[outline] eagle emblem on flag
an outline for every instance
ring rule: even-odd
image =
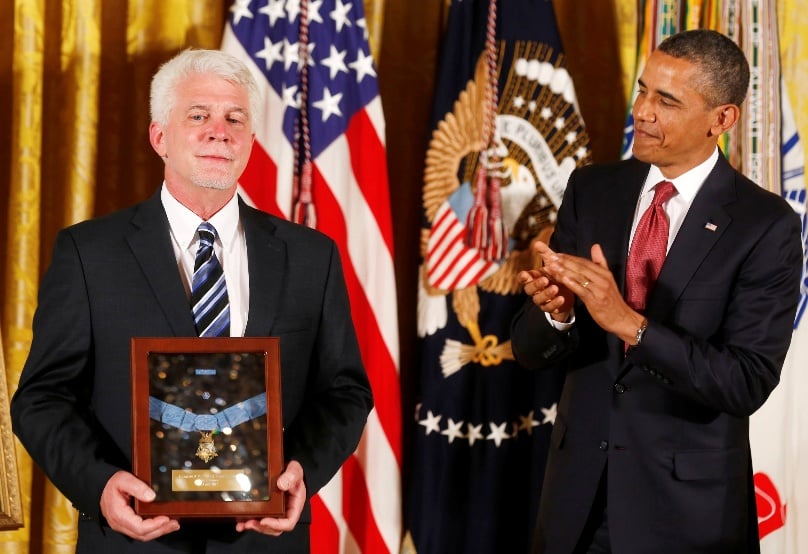
[[[503,49],[500,43],[498,69],[508,68],[495,119],[495,153],[500,165],[492,169],[499,178],[498,199],[508,239],[507,255],[497,260],[487,259],[483,251],[466,240],[468,233],[467,218],[475,197],[475,176],[484,162],[484,95],[489,79],[483,56],[478,61],[474,77],[460,93],[452,109],[434,129],[427,154],[422,201],[427,223],[422,230],[421,245],[422,264],[419,287],[419,335],[430,334],[445,325],[446,295],[452,293],[452,309],[475,343],[467,344],[447,338],[441,358],[443,376],[449,376],[471,361],[487,366],[497,365],[504,359],[513,359],[509,340],[501,343],[495,335],[487,334],[480,328],[478,289],[501,295],[518,294],[521,290],[516,279],[517,272],[537,266],[530,248],[532,241],[549,239],[569,174],[578,166],[590,163],[589,139],[578,111],[572,81],[557,52],[544,43],[517,40],[509,63],[503,64]]]

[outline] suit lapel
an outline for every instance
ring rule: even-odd
[[[240,214],[246,236],[249,273],[249,289],[250,293],[248,319],[244,336],[266,336],[270,333],[280,305],[280,296],[284,287],[284,268],[288,261],[285,241],[276,237],[276,227],[268,217],[257,217],[261,214],[240,201]]]
[[[649,297],[647,311],[649,315],[660,317],[666,315],[680,296],[695,272],[733,220],[724,207],[735,199],[734,182],[734,171],[725,158],[720,154],[718,162],[695,197],[662,267],[658,280]]]
[[[196,336],[196,331],[188,300],[180,276],[170,239],[169,224],[160,200],[159,190],[154,196],[142,203],[132,219],[132,232],[127,236],[127,241],[172,330],[176,336]]]

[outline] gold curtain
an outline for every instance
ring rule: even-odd
[[[107,2],[100,0],[15,0],[12,5],[0,8],[4,39],[0,62],[1,94],[6,100],[0,122],[11,150],[0,157],[0,165],[10,178],[2,180],[3,213],[8,214],[2,234],[5,255],[2,264],[3,303],[2,324],[9,392],[13,394],[30,345],[32,320],[40,275],[47,263],[54,235],[62,227],[147,197],[161,180],[161,165],[148,146],[146,131],[148,123],[148,93],[150,78],[159,63],[187,46],[218,48],[226,4],[221,0],[138,0]],[[23,448],[16,447],[26,526],[18,530],[0,533],[1,551],[9,553],[74,552],[76,513],[68,501],[45,480],[33,466]]]
[[[808,0],[778,0],[777,9],[780,38],[781,60],[781,72],[787,88],[797,125],[804,148],[808,150],[808,97],[804,92],[808,86],[808,43],[805,39],[808,35]],[[805,158],[808,159],[808,151]]]

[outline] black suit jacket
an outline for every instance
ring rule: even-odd
[[[196,331],[170,241],[169,226],[158,192],[150,199],[131,208],[64,229],[56,238],[51,264],[42,281],[33,327],[33,343],[12,402],[13,429],[29,452],[53,482],[80,511],[101,522],[99,499],[106,481],[119,469],[131,470],[130,417],[130,338],[136,336],[165,337],[195,336]],[[356,447],[373,401],[357,344],[338,252],[335,243],[320,233],[263,213],[240,202],[240,218],[246,237],[250,291],[246,336],[280,336],[284,456],[302,463],[309,497],[323,486]],[[308,505],[300,521],[305,524],[310,519]],[[197,532],[205,533],[218,528],[212,525]]]
[[[764,402],[777,383],[790,338],[797,303],[802,255],[799,219],[783,199],[760,188],[732,168],[722,155],[718,162],[698,192],[673,243],[647,304],[648,327],[640,346],[625,354],[622,341],[598,327],[579,300],[575,305],[576,322],[569,333],[556,332],[529,299],[512,323],[512,344],[517,361],[532,369],[564,364],[567,373],[552,434],[537,529],[536,552],[570,554],[582,530],[604,469],[607,477],[608,522],[613,550],[621,553],[746,552],[758,549],[747,418]],[[589,258],[591,245],[599,242],[620,290],[624,285],[629,236],[637,200],[650,166],[631,160],[603,166],[588,166],[571,174],[550,245],[554,250]]]

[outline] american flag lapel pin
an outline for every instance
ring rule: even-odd
[[[708,230],[713,232],[717,230],[717,225],[711,222],[707,222],[704,228]]]

